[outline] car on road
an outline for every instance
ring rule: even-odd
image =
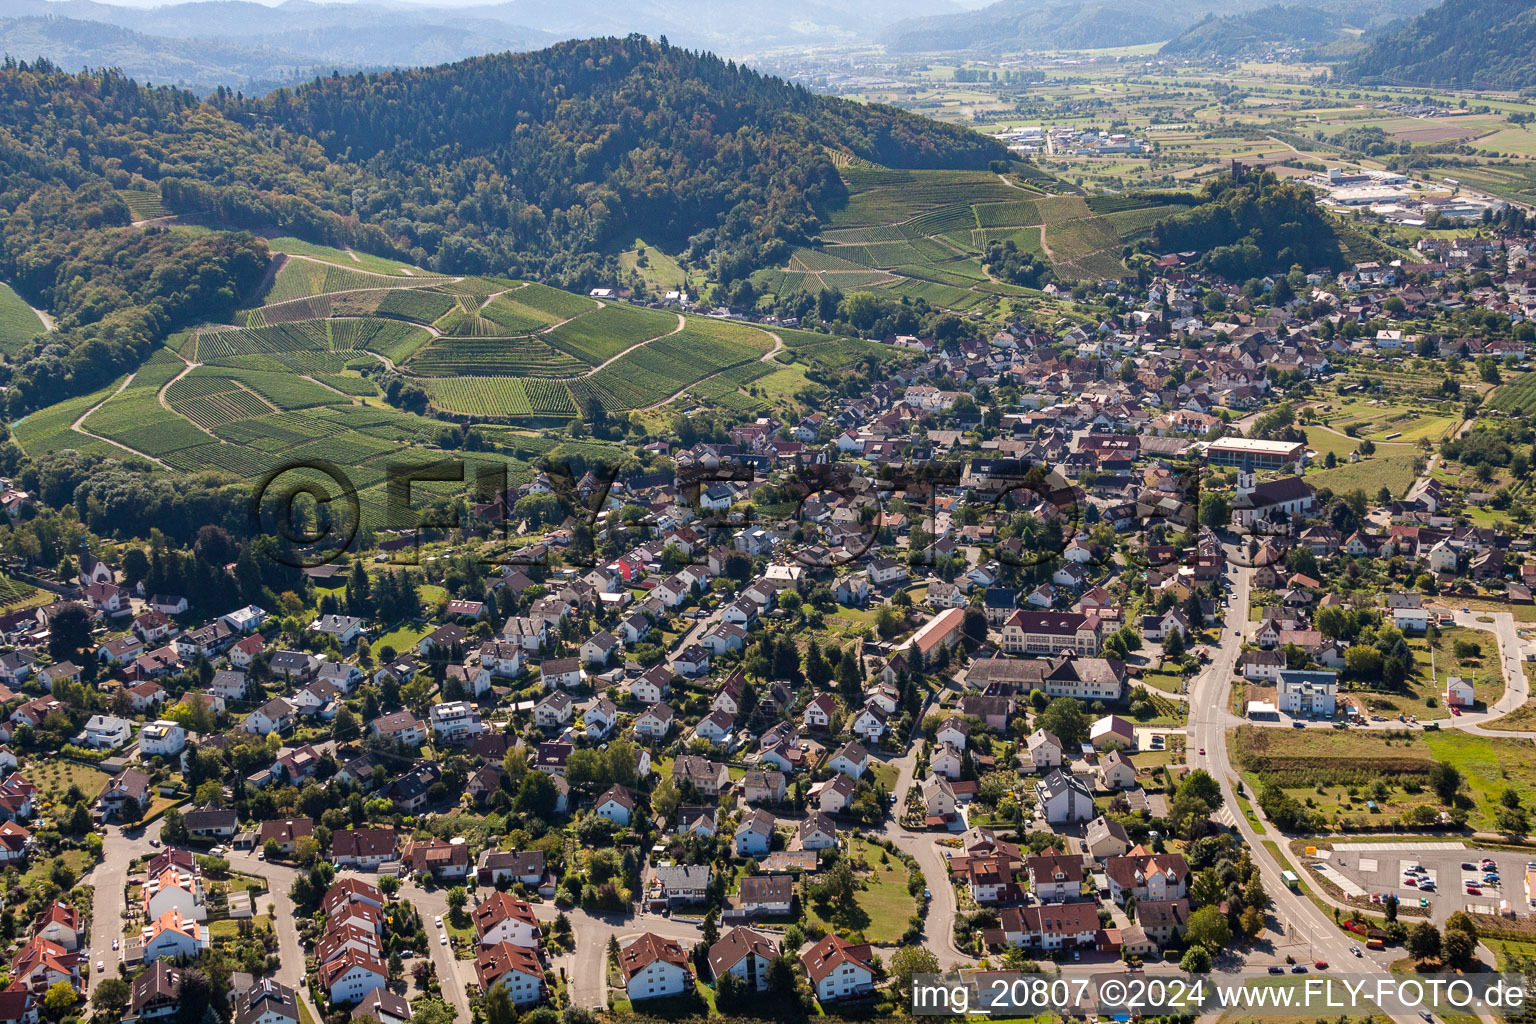
[[[1352,955],[1358,958],[1364,956],[1358,946],[1352,946],[1348,948]]]
[[[434,920],[435,922],[435,926],[440,930],[443,926],[443,920],[441,916],[437,916]]]
[[[1471,862],[1462,862],[1461,869],[1465,871],[1474,871],[1478,870],[1478,866]]]
[[[1419,1010],[1419,1017],[1428,1022],[1433,1022],[1434,1018],[1432,1014],[1426,1010]]]
[[[1203,745],[1199,749],[1198,754],[1204,756],[1206,753],[1206,749]]]
[[[1268,973],[1277,975],[1285,973],[1284,968],[1279,965],[1270,965],[1268,968]]]
[[[1462,713],[1459,707],[1452,705],[1450,709],[1451,716],[1460,717]]]
[[[448,937],[446,933],[445,933],[440,936],[440,944],[444,945],[444,946],[448,945]]]
[[[119,949],[119,939],[115,938],[112,941],[112,949],[115,951]]]
[[[104,961],[98,960],[96,965],[98,973],[104,973],[105,968]]]
[[[150,846],[156,848],[160,847],[161,843],[158,839],[153,839],[153,838],[149,840]]]
[[[1302,964],[1297,964],[1291,968],[1291,973],[1296,974],[1307,973],[1307,967]]]
[[[930,889],[926,888],[924,890],[924,899],[931,899],[931,893]]]
[[[1327,960],[1318,960],[1314,962],[1314,967],[1319,970],[1327,969],[1329,965]]]

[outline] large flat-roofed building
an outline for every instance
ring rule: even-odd
[[[1277,470],[1289,464],[1299,464],[1305,453],[1305,443],[1239,438],[1222,438],[1208,444],[1205,453],[1208,464],[1227,466],[1241,466],[1246,463],[1256,470]]]

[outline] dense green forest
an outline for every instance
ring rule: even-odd
[[[832,151],[896,167],[981,168],[1008,156],[998,143],[975,133],[889,108],[826,98],[717,58],[634,37],[567,42],[535,54],[502,54],[424,70],[332,77],[256,99],[221,89],[205,102],[186,90],[145,87],[112,70],[69,75],[47,61],[0,66],[0,275],[60,320],[45,347],[0,372],[11,416],[95,388],[136,364],[152,345],[187,322],[223,319],[256,288],[268,263],[264,242],[244,234],[183,235],[130,226],[133,215],[113,190],[158,188],[168,208],[218,227],[280,232],[399,258],[446,273],[523,275],[581,289],[612,279],[614,242],[641,236],[684,246],[726,284],[775,261],[819,230],[826,205],[845,196]]]
[[[1341,78],[1373,84],[1501,89],[1523,89],[1536,83],[1536,64],[1530,57],[1536,45],[1536,8],[1521,0],[1449,0],[1370,42],[1368,46],[1340,69]]]
[[[1274,174],[1248,174],[1236,180],[1228,176],[1208,183],[1203,190],[1203,202],[1187,211],[1154,223],[1149,239],[1137,244],[1145,251],[1156,253],[1194,251],[1204,252],[1199,264],[1210,272],[1237,281],[1298,265],[1306,269],[1341,266],[1338,236],[1316,205],[1314,194],[1303,186],[1278,180]]]

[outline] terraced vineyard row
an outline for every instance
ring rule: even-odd
[[[519,289],[507,295],[497,296],[480,310],[480,315],[498,326],[507,334],[513,335],[531,332],[557,322],[563,318],[517,301],[514,297],[526,289]]]
[[[409,288],[435,285],[447,281],[444,277],[420,275],[408,277],[396,277],[319,262],[308,259],[287,259],[276,275],[272,285],[264,299],[266,305],[320,294],[360,289],[393,288]]]
[[[540,336],[548,344],[591,365],[596,365],[634,345],[676,329],[678,320],[674,314],[637,307],[608,305],[563,324]]]
[[[430,324],[454,308],[456,304],[454,297],[441,292],[411,288],[390,291],[381,298],[376,307],[378,313],[414,321],[425,324]]]
[[[572,418],[578,413],[571,392],[563,382],[511,377],[474,377],[424,381],[434,406],[446,412],[479,417],[500,418]]]
[[[428,376],[472,376],[477,375],[551,377],[568,377],[588,370],[587,365],[533,337],[511,338],[445,338],[436,340],[416,354],[407,365],[412,372]]]

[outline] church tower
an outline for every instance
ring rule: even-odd
[[[1245,457],[1237,475],[1236,493],[1238,497],[1244,497],[1252,494],[1256,486],[1256,474],[1252,467],[1251,459]]]

